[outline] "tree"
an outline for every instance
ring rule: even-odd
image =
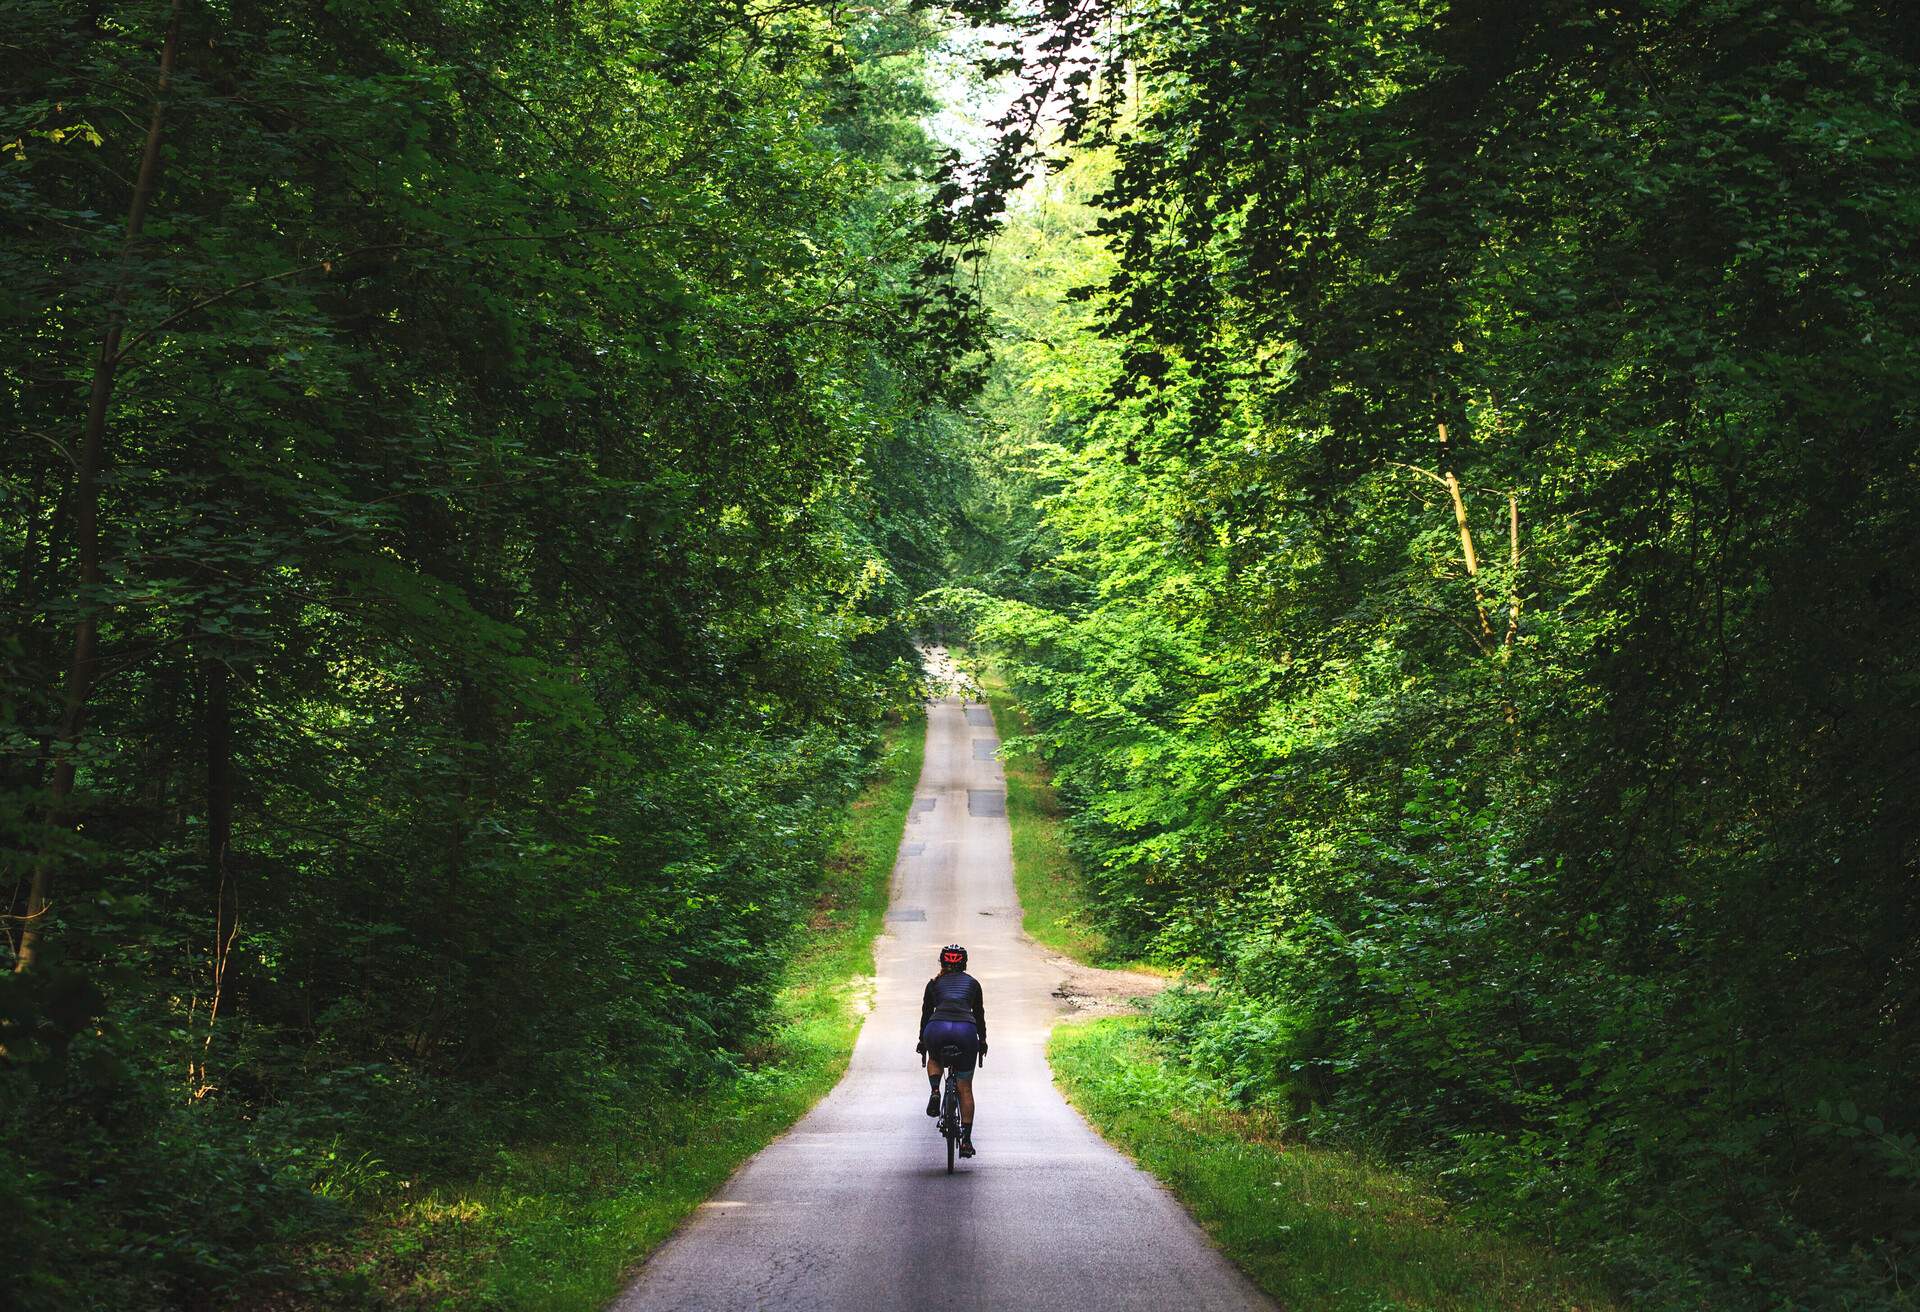
[[[1115,152],[1100,208],[1099,349],[1056,316],[1027,377],[1075,417],[1045,455],[1056,587],[1042,607],[1019,588],[980,611],[1078,808],[1075,829],[1115,933],[1135,947],[1221,971],[1226,990],[1195,1053],[1236,1063],[1231,1082],[1342,1130],[1442,1164],[1481,1195],[1609,1258],[1624,1279],[1673,1305],[1884,1304],[1912,1214],[1905,1184],[1914,1081],[1912,804],[1894,789],[1915,731],[1905,593],[1916,536],[1901,482],[1914,457],[1914,51],[1888,7],[1643,6],[1622,12],[1461,4],[1427,10],[1281,5],[1137,7],[1109,16],[1104,57],[1138,81],[1127,112],[1103,112],[1096,80],[1064,112]],[[1881,1127],[1837,1144],[1820,1102],[1842,1087]],[[975,183],[1003,195],[1041,153],[1014,140]]]

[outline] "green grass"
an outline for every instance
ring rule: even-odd
[[[1038,943],[1086,964],[1116,965],[1107,939],[1091,916],[1092,893],[1075,858],[1067,848],[1062,823],[1063,812],[1046,765],[1034,751],[1004,751],[1003,757],[1016,886],[1026,933]],[[996,671],[986,664],[977,673],[1003,743],[1029,731],[1025,716]]]
[[[779,999],[780,1019],[739,1077],[716,1089],[608,1116],[571,1141],[503,1152],[482,1180],[387,1207],[332,1266],[357,1273],[369,1306],[446,1309],[501,1308],[545,1312],[597,1312],[617,1293],[637,1263],[738,1167],[810,1109],[841,1078],[872,994],[873,946],[886,908],[889,880],[925,752],[923,720],[918,715],[888,731],[878,774],[852,806],[845,832]]]
[[[1611,1310],[1618,1305],[1580,1280],[1549,1252],[1519,1240],[1470,1228],[1451,1216],[1447,1205],[1409,1177],[1372,1166],[1351,1153],[1285,1142],[1273,1117],[1232,1107],[1164,1058],[1137,1017],[1061,1025],[1054,1032],[1048,1053],[1058,1084],[1104,1136],[1169,1185],[1223,1249],[1289,1312],[1369,1312],[1413,1308],[1442,1312]]]

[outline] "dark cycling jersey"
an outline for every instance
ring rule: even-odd
[[[920,1028],[923,1035],[930,1020],[970,1022],[976,1027],[979,1041],[984,1044],[987,1038],[983,994],[980,984],[963,970],[941,973],[928,981],[923,998]]]

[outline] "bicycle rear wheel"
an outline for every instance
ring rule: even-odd
[[[955,1076],[949,1071],[945,1081],[943,1093],[943,1112],[940,1124],[946,1143],[948,1173],[954,1173],[957,1147],[961,1135],[959,1095]]]

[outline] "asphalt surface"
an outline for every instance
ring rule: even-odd
[[[1171,1195],[1093,1133],[1053,1086],[1045,1057],[1046,1035],[1060,1013],[1061,968],[1020,933],[1001,765],[983,741],[995,737],[985,706],[953,696],[929,705],[925,764],[897,863],[885,933],[877,944],[878,992],[844,1078],[794,1129],[749,1161],[648,1262],[613,1312],[766,1308],[870,1312],[938,1309],[1163,1310],[1270,1309],[1272,1305],[1216,1251]],[[943,1142],[924,1112],[928,1084],[913,1052],[922,991],[943,943],[964,942],[985,995],[991,1052],[977,1079],[976,1157],[947,1175]],[[946,654],[935,650],[929,664],[942,669]]]

